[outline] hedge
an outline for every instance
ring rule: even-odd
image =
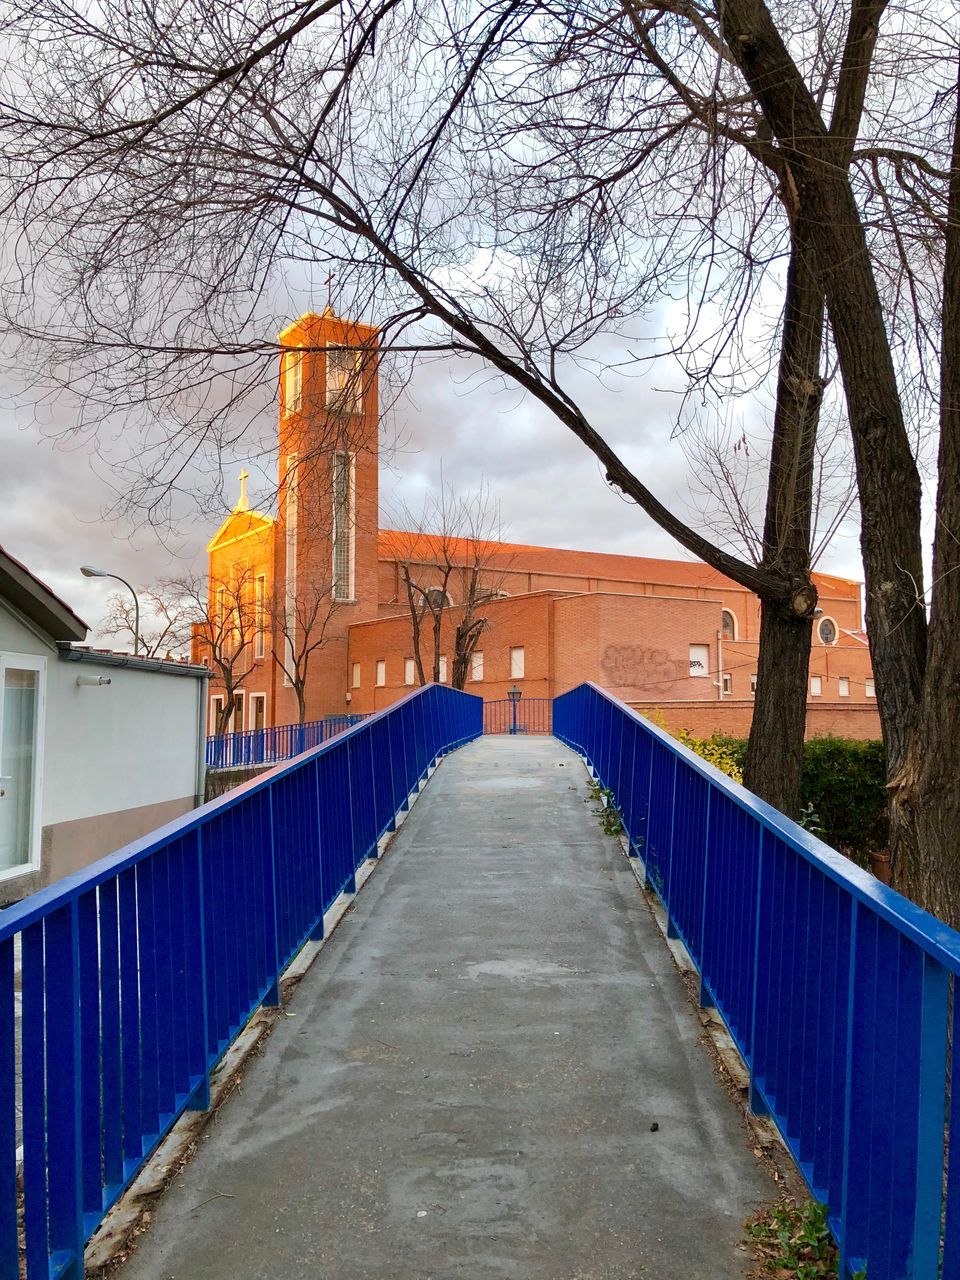
[[[868,866],[870,853],[883,849],[887,843],[887,803],[884,750],[881,741],[850,740],[836,737],[816,737],[805,742],[801,780],[801,822],[805,827],[861,865]],[[717,734],[707,739],[694,739],[684,733],[680,740],[733,776],[742,769],[746,751],[746,740]]]

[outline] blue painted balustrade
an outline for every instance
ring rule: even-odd
[[[552,699],[523,697],[514,704],[508,699],[489,700],[484,702],[484,733],[489,734],[537,734],[548,735],[552,733]]]
[[[960,936],[793,823],[598,687],[587,683],[554,700],[554,733],[587,760],[616,802],[630,846],[667,913],[669,933],[681,939],[701,975],[701,1003],[718,1009],[750,1070],[752,1109],[773,1117],[816,1199],[827,1204],[831,1225],[840,1246],[844,1277],[866,1270],[867,1280],[956,1280],[960,1275],[960,1052],[951,1053],[953,996],[960,965]]]
[[[277,1003],[280,974],[306,940],[323,937],[323,915],[342,891],[354,892],[356,869],[370,857],[436,759],[482,733],[482,699],[431,684],[335,738],[0,913],[0,1279],[13,1280],[24,1261],[27,1280],[81,1279],[84,1243],[183,1111],[209,1105],[209,1073],[258,1006]],[[22,946],[22,1072],[17,1070],[15,939]],[[17,1192],[17,1103],[22,1099],[22,1195]]]
[[[328,717],[320,720],[266,727],[259,729],[208,737],[206,741],[206,764],[208,769],[240,769],[274,764],[294,757],[321,744],[363,720],[365,715],[354,714]]]

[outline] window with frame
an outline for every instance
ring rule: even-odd
[[[471,657],[471,680],[475,682],[483,681],[484,676],[484,656],[482,651],[474,651]]]
[[[0,879],[39,865],[41,832],[40,794],[44,759],[43,742],[46,664],[43,658],[24,654],[0,653],[0,816]]]
[[[383,688],[386,684],[386,665],[385,660],[381,659],[376,661],[376,685]]]
[[[441,655],[439,659],[439,682],[444,683],[447,681],[447,659],[445,655]]]
[[[812,675],[810,678],[810,690],[811,696],[822,696],[822,677],[819,675]]]
[[[352,600],[354,593],[354,558],[353,459],[347,451],[336,451],[333,460],[333,567],[332,599],[343,601]]]
[[[221,695],[213,695],[210,700],[210,722],[208,728],[210,734],[215,733],[218,727],[219,719],[224,707],[224,697]]]
[[[361,665],[358,661],[352,664],[352,688],[357,689],[361,688]]]
[[[347,412],[358,412],[362,403],[361,352],[329,346],[326,352],[326,405]]]
[[[694,677],[706,677],[710,675],[709,668],[710,654],[709,645],[701,644],[690,644],[689,649],[689,676]]]
[[[845,697],[849,696],[850,688],[850,682],[848,677],[838,677],[838,696]]]
[[[265,726],[265,711],[266,695],[261,693],[251,694],[250,701],[250,729],[256,731],[263,729]]]
[[[865,696],[869,698],[876,698],[875,683],[873,679],[867,679],[865,682]]]
[[[722,690],[725,695],[732,695],[733,690],[732,685],[732,674],[728,672],[723,674],[722,679]]]
[[[735,641],[737,638],[737,622],[734,613],[729,609],[724,608],[722,611],[721,628],[722,639],[729,641]]]
[[[520,679],[524,678],[525,672],[525,648],[521,646],[510,648],[510,679]]]
[[[284,391],[284,407],[286,412],[298,412],[302,405],[302,389],[303,353],[299,351],[288,351],[284,357],[283,381]]]
[[[836,621],[830,617],[825,616],[820,618],[817,625],[817,632],[820,642],[825,645],[832,645],[836,644],[839,634],[839,630]]]
[[[751,696],[755,696],[756,693],[758,677],[757,674],[752,674],[750,678],[750,688]]]
[[[414,685],[416,676],[415,661],[412,657],[404,658],[404,684],[410,686]]]

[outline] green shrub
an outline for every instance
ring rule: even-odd
[[[882,742],[851,740],[835,737],[819,737],[808,740],[804,745],[800,803],[802,825],[861,865],[868,866],[870,853],[885,848],[887,841],[887,798],[885,784],[885,759]],[[680,741],[736,779],[740,779],[746,752],[746,740],[718,733],[706,739],[694,739],[682,732],[676,736]]]
[[[805,742],[801,783],[801,806],[810,806],[818,816],[825,833],[823,839],[863,865],[869,863],[869,854],[885,847],[887,843],[887,794],[885,784],[885,757],[882,742],[823,737]]]

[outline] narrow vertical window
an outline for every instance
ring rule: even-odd
[[[471,680],[477,682],[482,681],[484,677],[484,661],[482,652],[476,651],[471,656]]]
[[[412,658],[405,658],[404,663],[404,681],[405,685],[412,686],[415,682],[415,660]]]
[[[751,696],[755,696],[757,687],[757,682],[758,678],[756,674],[752,674],[750,678],[750,688]]]
[[[361,669],[359,661],[352,664],[352,687],[358,690],[361,686]]]
[[[732,685],[732,674],[728,672],[723,674],[722,681],[722,691],[724,695],[732,695],[733,690]]]
[[[839,677],[838,682],[838,690],[839,696],[844,697],[849,696],[850,689],[849,688],[850,683],[848,677]]]
[[[376,665],[376,686],[381,687],[386,686],[386,665],[385,660],[377,660]]]
[[[439,659],[439,682],[444,683],[447,679],[447,659],[445,655],[441,655]]]
[[[810,691],[812,696],[820,696],[822,693],[822,677],[818,675],[812,675],[810,681]]]
[[[876,694],[875,689],[875,683],[873,679],[867,679],[865,682],[865,696],[869,698],[875,698]]]
[[[524,678],[525,670],[525,650],[523,646],[518,647],[512,647],[510,650],[510,675],[512,679],[520,679]]]
[[[288,672],[293,669],[295,623],[296,619],[298,515],[299,497],[298,453],[287,454],[286,487],[285,576],[284,616],[285,620],[284,664],[287,669],[284,674],[284,684],[288,686],[292,683]]]
[[[262,659],[265,654],[265,617],[266,595],[266,576],[261,574],[256,576],[255,585],[255,647],[254,654],[255,658]]]
[[[293,351],[285,354],[283,367],[284,407],[286,412],[296,412],[301,408],[302,400],[302,353],[298,351]]]
[[[344,601],[354,599],[354,523],[353,500],[353,462],[350,454],[344,451],[334,453],[333,465],[333,599]]]
[[[362,399],[361,392],[361,371],[360,353],[356,351],[328,347],[326,354],[326,402],[329,407],[333,407],[345,412],[356,412],[360,407]]]

